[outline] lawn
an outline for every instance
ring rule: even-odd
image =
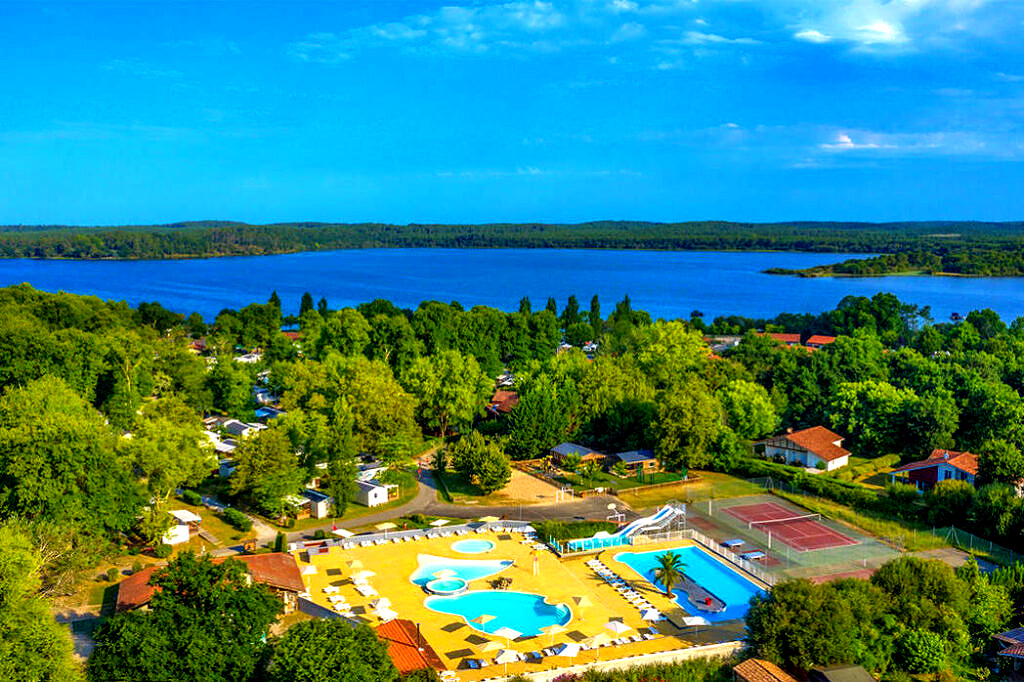
[[[722,473],[690,470],[690,475],[697,480],[683,481],[676,485],[645,489],[627,490],[620,491],[619,497],[636,509],[660,506],[670,501],[693,501],[714,498],[721,498],[760,494],[764,493],[764,489],[743,479]]]
[[[661,472],[645,475],[642,482],[635,477],[620,477],[605,471],[601,471],[589,478],[585,478],[576,473],[562,472],[554,476],[554,480],[566,485],[572,486],[575,492],[597,488],[610,488],[620,491],[656,484],[680,481],[684,479],[678,474],[667,472]]]
[[[253,531],[243,532],[238,530],[219,517],[217,513],[203,506],[195,506],[189,505],[177,498],[169,504],[171,510],[188,510],[199,515],[202,519],[200,526],[222,542],[217,547],[235,545],[245,539],[250,539],[256,535]],[[211,549],[215,547],[195,536],[187,545],[194,545],[193,549],[199,550],[204,544]]]

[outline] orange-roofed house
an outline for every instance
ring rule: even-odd
[[[823,335],[811,335],[804,344],[810,348],[819,349],[836,341],[836,337]]]
[[[384,623],[376,628],[377,637],[387,645],[389,656],[400,674],[405,675],[415,670],[428,669],[443,671],[446,667],[436,652],[422,636],[416,624],[410,620],[402,619],[395,619]]]
[[[771,662],[759,659],[749,659],[740,663],[733,668],[733,680],[737,682],[797,682],[796,679]]]
[[[508,415],[519,403],[519,397],[515,391],[505,390],[500,389],[495,391],[491,399],[488,409],[493,415],[498,416]]]
[[[785,463],[815,469],[834,470],[847,465],[850,453],[842,447],[843,437],[821,426],[817,426],[797,431],[792,431],[758,442],[764,449],[764,455],[771,460],[780,456]]]
[[[268,553],[270,554],[244,555],[212,559],[214,563],[221,563],[230,558],[244,563],[253,582],[265,585],[281,598],[285,607],[285,613],[289,613],[297,606],[297,595],[305,590],[300,571],[293,556],[286,553]],[[163,566],[150,566],[126,578],[119,584],[116,605],[116,611],[130,610],[145,606],[149,603],[156,589],[149,581],[152,575]]]
[[[962,480],[974,485],[976,480],[978,469],[978,458],[974,453],[937,449],[931,453],[928,459],[910,463],[894,469],[890,475],[892,482],[902,482],[914,485],[922,492],[935,486],[938,482],[946,480]]]
[[[768,333],[767,336],[778,342],[788,346],[796,346],[800,345],[800,334],[780,333]]]

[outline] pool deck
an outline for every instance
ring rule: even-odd
[[[329,609],[331,604],[323,589],[329,586],[353,606],[353,611],[371,627],[381,622],[373,615],[372,598],[361,596],[349,578],[353,570],[347,563],[356,559],[363,565],[354,569],[374,571],[367,581],[383,597],[387,597],[398,616],[419,623],[423,635],[451,670],[457,670],[460,680],[477,680],[521,673],[535,673],[602,660],[623,659],[691,648],[694,642],[679,625],[686,614],[677,603],[645,580],[631,580],[637,590],[669,619],[655,623],[642,622],[640,611],[628,602],[584,562],[594,555],[560,559],[548,550],[534,550],[531,544],[522,543],[522,534],[485,533],[345,549],[333,547],[328,554],[311,556],[317,573],[305,576],[312,601]],[[408,579],[418,567],[417,555],[422,554],[459,559],[491,559],[514,560],[516,564],[491,577],[470,582],[470,589],[489,589],[487,581],[504,576],[512,579],[511,590],[544,595],[549,603],[566,603],[574,614],[563,634],[519,639],[511,647],[525,654],[569,642],[577,642],[600,633],[614,638],[619,637],[605,627],[610,619],[619,619],[632,629],[620,636],[632,636],[652,626],[659,632],[655,638],[583,651],[575,658],[552,656],[538,662],[521,662],[469,670],[466,659],[493,659],[495,652],[479,653],[478,646],[490,640],[505,643],[468,625],[461,617],[435,612],[423,606],[427,593]],[[491,539],[497,546],[492,552],[468,556],[451,550],[452,543],[465,538]],[[601,554],[602,560],[614,563],[615,570],[632,577],[628,568],[611,557],[624,547]],[[301,569],[310,564],[310,555],[298,549],[293,553]],[[538,576],[532,573],[534,553],[538,562]],[[690,543],[675,541],[664,546],[679,547]],[[659,548],[658,544],[644,544],[644,551]],[[585,597],[584,606],[577,606],[576,597]]]

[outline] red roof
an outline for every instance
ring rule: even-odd
[[[978,463],[977,456],[972,453],[935,449],[928,459],[915,462],[893,469],[892,473],[905,472],[938,466],[942,464],[946,464],[971,475],[976,475],[978,470]]]
[[[796,679],[771,662],[758,659],[749,659],[736,665],[733,669],[734,677],[745,682],[796,682]]]
[[[1016,658],[1024,658],[1024,644],[1014,644],[998,652],[998,655],[1004,656],[1008,656]]]
[[[800,334],[778,333],[769,333],[768,336],[779,342],[787,344],[800,344]]]
[[[828,462],[850,454],[847,450],[836,444],[842,442],[843,437],[821,426],[817,426],[779,436],[793,442],[809,452]]]
[[[497,390],[491,398],[491,404],[495,411],[507,414],[511,412],[519,403],[519,397],[515,391]]]
[[[807,339],[806,344],[807,346],[815,345],[825,345],[833,343],[837,338],[833,336],[817,335],[813,335]]]
[[[214,558],[213,562],[219,564],[230,558],[246,564],[248,571],[254,581],[274,588],[298,593],[305,589],[298,566],[291,554],[281,553],[264,554]],[[118,611],[138,608],[149,603],[156,588],[149,584],[150,576],[164,566],[150,566],[124,579],[119,585],[116,607]]]
[[[290,331],[285,331],[281,333],[289,339],[294,342],[299,340],[300,336],[300,332]]]
[[[375,629],[379,639],[388,645],[388,654],[400,674],[404,675],[412,671],[429,668],[440,671],[447,668],[435,651],[418,631],[416,624],[409,620],[403,619],[395,619],[382,624]]]

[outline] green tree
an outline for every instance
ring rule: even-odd
[[[573,325],[581,322],[581,318],[579,302],[575,295],[570,295],[560,317],[561,326],[566,330]]]
[[[725,414],[728,425],[741,437],[750,440],[759,439],[771,434],[778,428],[779,419],[767,391],[762,387],[752,382],[741,380],[733,380],[720,389],[716,394]]]
[[[208,557],[198,558],[193,554],[185,552],[150,578],[150,583],[159,588],[153,595],[149,611],[129,611],[114,615],[96,631],[96,648],[88,663],[89,680],[174,680],[178,682],[207,682],[250,679],[258,667],[270,626],[282,609],[281,602],[263,585],[251,583],[244,564],[230,559],[218,564]]]
[[[657,556],[657,566],[654,572],[654,577],[662,586],[666,595],[671,597],[673,588],[684,579],[684,569],[686,564],[682,560],[682,556],[674,552],[669,551]]]
[[[344,356],[355,356],[364,354],[370,342],[370,325],[359,311],[351,308],[345,308],[334,312],[327,316],[319,330],[313,345],[317,358],[323,358],[331,351],[335,351]]]
[[[912,628],[905,631],[898,639],[898,652],[905,670],[914,674],[934,673],[947,667],[947,659],[944,639],[940,634],[919,628]]]
[[[595,341],[599,339],[603,330],[603,322],[601,318],[601,308],[598,295],[594,294],[591,300],[588,317],[588,321],[593,329],[593,338]]]
[[[549,376],[544,375],[529,383],[521,393],[519,402],[509,416],[509,439],[507,447],[511,455],[517,459],[537,458],[568,436],[569,420],[564,404],[559,401],[559,390]]]
[[[41,585],[40,573],[44,563],[27,533],[10,522],[0,525],[0,679],[16,682],[71,682],[82,678],[72,655],[73,649],[69,631],[55,622],[48,601],[37,595]]]
[[[1017,446],[1004,440],[995,439],[984,442],[978,452],[978,460],[979,476],[986,482],[1016,484],[1024,478],[1024,455]]]
[[[308,292],[304,292],[301,298],[299,310],[299,316],[301,317],[307,313],[316,311],[312,295]]]
[[[233,417],[242,418],[251,411],[253,402],[251,391],[252,381],[247,371],[242,367],[228,358],[220,357],[207,376],[207,386],[211,393],[214,407]]]
[[[285,498],[300,491],[306,479],[307,473],[299,464],[298,458],[287,436],[281,428],[271,428],[243,438],[233,454],[236,468],[230,480],[231,493],[243,495],[264,512],[275,517],[283,515],[287,507]]]
[[[712,462],[712,453],[708,450],[722,427],[718,403],[700,380],[690,378],[664,392],[658,406],[658,416],[654,426],[656,441],[655,452],[659,461],[668,469],[678,469],[682,467],[699,468]]]
[[[511,479],[511,468],[509,460],[498,443],[485,439],[478,431],[472,431],[460,438],[451,450],[451,465],[454,470],[477,486],[485,495],[505,487]]]
[[[330,620],[317,619],[298,623],[289,628],[282,638],[274,643],[266,664],[264,679],[268,682],[335,682],[340,679],[349,682],[398,682],[399,675],[387,652],[387,646],[379,640],[373,630],[364,625],[354,626],[342,619]]]
[[[968,482],[950,479],[951,480],[940,481],[925,494],[929,525],[941,527],[963,524],[972,508],[976,491],[974,485]]]
[[[707,358],[710,351],[700,334],[681,321],[659,322],[651,325],[634,327],[624,341],[625,352],[634,358],[641,372],[658,387],[665,387],[675,382],[680,376],[698,368]]]
[[[464,355],[456,350],[442,350],[430,356],[416,358],[402,377],[402,384],[419,403],[418,411],[420,422],[443,437],[448,435],[450,428],[462,429],[470,425],[475,417],[483,414],[484,406],[494,384],[483,372],[474,358]]]

